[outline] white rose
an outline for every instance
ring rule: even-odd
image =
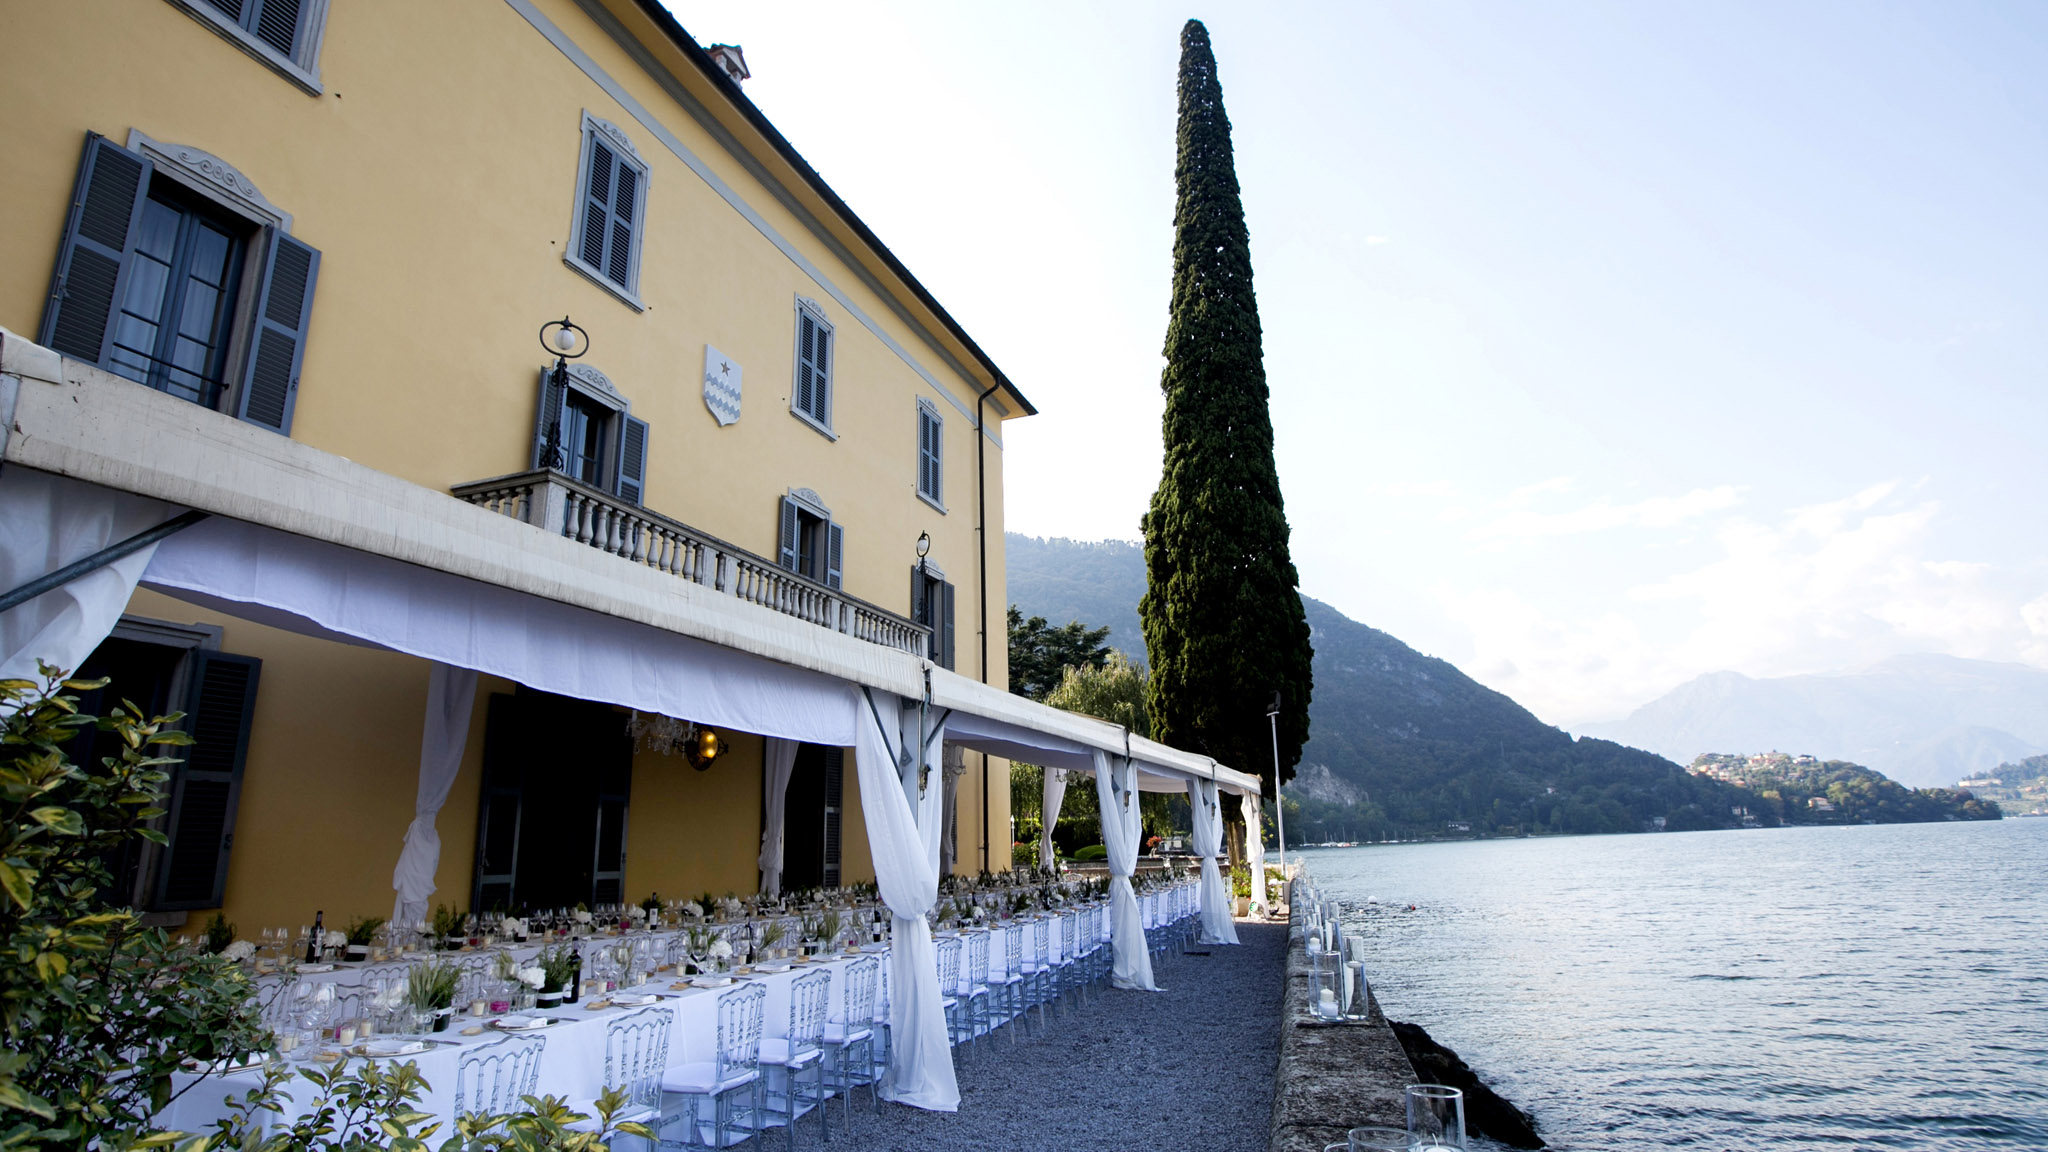
[[[505,918],[501,924],[501,928],[504,933],[517,936],[526,934],[526,926],[524,922],[516,918]]]
[[[538,990],[545,986],[546,974],[542,968],[536,967],[522,969],[517,973],[519,981],[533,989]]]
[[[341,947],[347,944],[347,937],[342,931],[329,930],[324,934],[323,943],[329,947]]]
[[[645,908],[638,906],[634,906],[629,909],[627,914],[630,919],[643,920],[647,918],[648,913]]]
[[[711,945],[708,953],[712,958],[721,959],[730,958],[734,952],[729,942],[721,938],[714,941]]]
[[[222,954],[231,961],[241,962],[249,960],[255,953],[254,945],[246,940],[235,940],[224,949]]]
[[[574,914],[576,921],[582,924],[587,924],[592,922],[592,915],[589,911],[582,909],[577,909]]]
[[[682,911],[686,914],[694,918],[700,918],[704,915],[704,910],[695,900],[684,904]]]

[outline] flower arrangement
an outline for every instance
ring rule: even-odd
[[[385,918],[376,916],[352,918],[343,931],[345,945],[356,947],[366,947],[371,944],[378,929],[384,925]]]
[[[694,919],[702,919],[705,913],[704,906],[697,901],[693,900],[684,904],[680,910],[683,914]]]
[[[500,923],[501,932],[516,941],[524,941],[528,933],[528,925],[525,920],[509,916],[502,919]]]
[[[759,936],[759,947],[763,953],[781,946],[787,935],[787,928],[782,920],[769,920],[762,925]]]
[[[234,940],[223,948],[220,954],[228,959],[241,963],[246,963],[255,956],[255,947],[251,942],[244,940]]]
[[[714,960],[722,961],[729,960],[733,955],[733,949],[731,943],[721,935],[713,940],[709,946],[707,954]]]

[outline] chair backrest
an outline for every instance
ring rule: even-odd
[[[757,1067],[767,994],[765,984],[752,983],[729,991],[719,996],[716,1075],[722,1081],[731,1071]]]
[[[1002,929],[1005,941],[1006,973],[1012,975],[1019,973],[1021,969],[1024,929],[1021,924],[1011,923]]]
[[[1062,956],[1069,961],[1077,955],[1078,925],[1078,912],[1067,912],[1060,915],[1059,919],[1062,943]]]
[[[659,1108],[662,1078],[666,1068],[674,1015],[667,1007],[658,1004],[609,1020],[606,1027],[605,1086],[625,1090],[630,1107]]]
[[[958,991],[961,966],[962,941],[957,937],[950,937],[936,941],[937,965],[940,988],[944,994],[951,995]]]
[[[967,938],[967,958],[963,982],[964,987],[977,986],[986,983],[990,974],[990,940],[988,932],[975,932]]]
[[[680,974],[683,965],[688,957],[689,932],[677,932],[667,939],[662,950],[662,963],[672,967]]]
[[[499,1114],[515,1111],[520,1105],[520,1098],[536,1091],[540,1062],[546,1041],[545,1037],[509,1037],[465,1051],[460,1055],[455,1095],[455,1113],[459,1116],[472,1113]]]
[[[1041,966],[1047,963],[1049,956],[1050,925],[1046,919],[1042,918],[1030,922],[1033,939],[1033,961]]]
[[[816,969],[796,978],[790,984],[790,1018],[788,1039],[793,1049],[816,1046],[821,1043],[826,1021],[830,998],[831,972],[827,969]]]
[[[844,971],[845,981],[844,1022],[856,1026],[868,1024],[875,1020],[877,987],[882,967],[880,958],[872,956],[863,956],[847,965]]]

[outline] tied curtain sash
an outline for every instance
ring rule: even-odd
[[[927,733],[915,708],[906,713],[893,694],[862,689],[855,748],[857,778],[879,894],[892,915],[888,1014],[890,1027],[889,1067],[881,1084],[881,1097],[927,1110],[956,1112],[960,1098],[928,916],[936,904],[943,788],[930,750],[941,745],[943,722]]]
[[[1193,816],[1193,848],[1201,861],[1199,894],[1203,941],[1212,944],[1238,944],[1238,940],[1217,861],[1222,849],[1222,825],[1217,787],[1212,780],[1190,780],[1188,786]]]
[[[1135,766],[1127,759],[1111,757],[1106,751],[1093,751],[1094,771],[1106,857],[1112,877],[1110,885],[1113,959],[1111,985],[1125,989],[1160,991],[1155,981],[1145,937],[1144,918],[1130,880],[1135,870],[1142,821],[1137,798]]]

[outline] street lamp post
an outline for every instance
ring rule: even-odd
[[[1287,874],[1284,821],[1284,806],[1281,795],[1280,770],[1277,740],[1277,719],[1281,706],[1281,693],[1275,689],[1267,712],[1272,731],[1273,757],[1275,773],[1275,798],[1278,845],[1282,868],[1284,885]]]

